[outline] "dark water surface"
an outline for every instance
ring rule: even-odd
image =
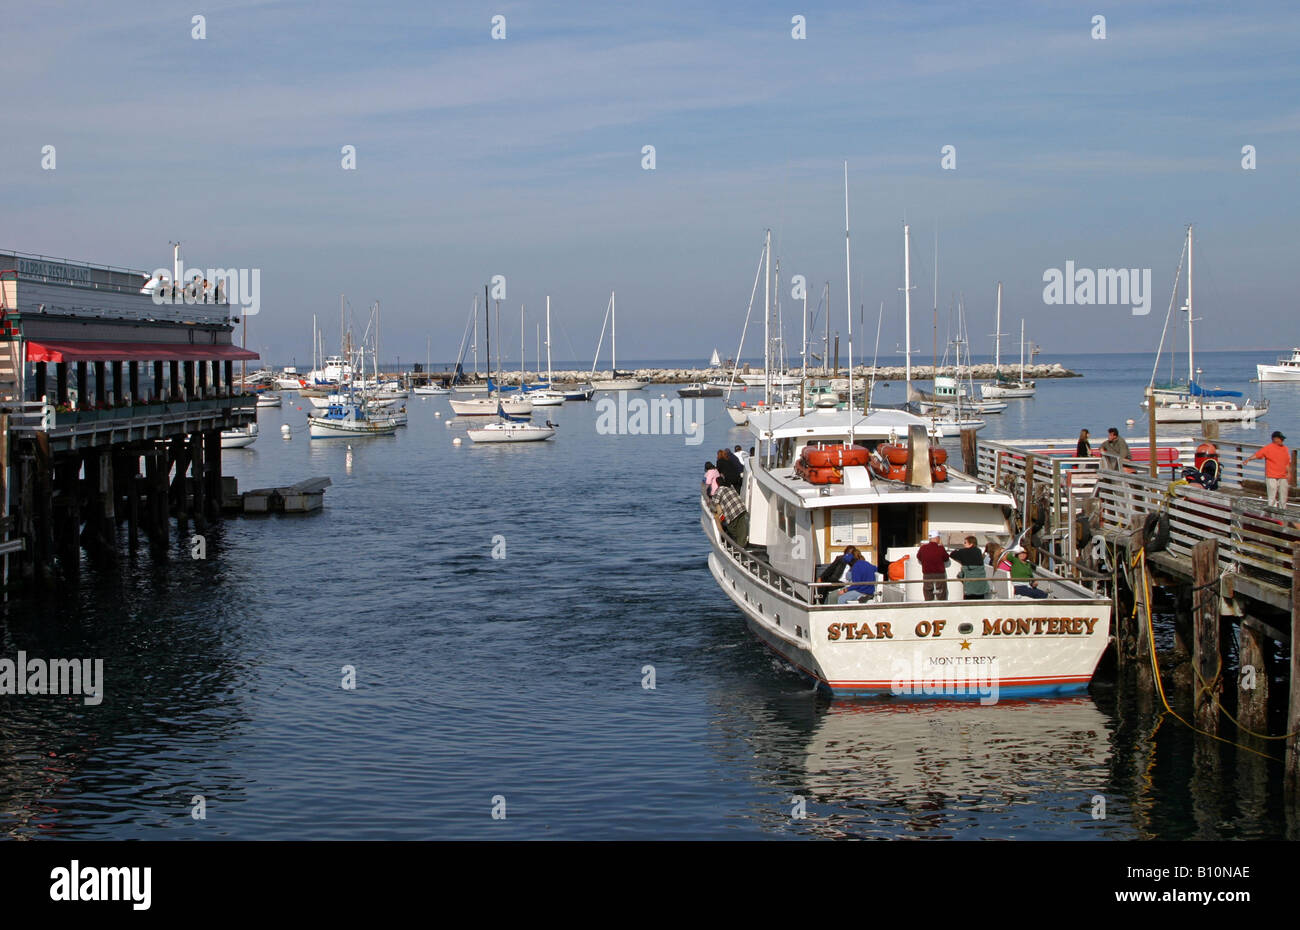
[[[334,479],[322,514],[231,519],[208,535],[208,560],[194,561],[180,538],[165,563],[152,559],[147,543],[116,572],[85,565],[81,580],[43,601],[13,600],[4,615],[0,656],[103,657],[107,692],[98,707],[70,697],[0,696],[0,830],[14,837],[262,839],[919,837],[1063,839],[1273,837],[1285,834],[1275,766],[1227,746],[1204,749],[1173,719],[1160,723],[1112,685],[1095,685],[1091,698],[987,707],[826,701],[747,636],[740,614],[710,580],[696,509],[697,477],[718,446],[752,441],[725,418],[718,400],[705,400],[702,445],[674,436],[598,435],[595,402],[541,412],[562,424],[555,442],[511,447],[454,446],[445,397],[411,398],[411,426],[389,439],[309,440],[296,402],[261,413],[262,437],[249,450],[224,450],[226,469],[246,489],[326,475]],[[1039,395],[991,418],[985,437],[1071,436],[1138,417],[1149,357],[1060,357],[1085,379],[1041,382]],[[1273,427],[1300,429],[1300,386],[1269,386],[1274,411],[1255,430],[1225,433],[1259,442]],[[1248,389],[1256,355],[1206,353],[1207,382]],[[195,794],[206,799],[206,821],[189,816]],[[356,690],[340,687],[348,665],[356,667]],[[491,818],[495,797],[505,798],[506,819]],[[282,422],[298,430],[289,442],[278,436]]]

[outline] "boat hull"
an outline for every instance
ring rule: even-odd
[[[645,388],[646,382],[639,381],[634,379],[604,379],[591,381],[592,388],[597,391],[626,391],[641,390]]]
[[[1289,381],[1293,382],[1300,381],[1300,368],[1288,366],[1264,365],[1257,365],[1257,380],[1264,382],[1282,382]]]
[[[467,436],[476,443],[511,443],[544,441],[554,436],[556,431],[553,427],[525,426],[516,426],[509,429],[467,429]]]
[[[708,566],[717,583],[744,615],[749,630],[764,645],[833,696],[890,696],[902,699],[978,700],[987,704],[1005,698],[1053,697],[1085,692],[1110,637],[1110,603],[1104,600],[1015,598],[1011,600],[908,602],[813,608],[775,590],[744,569],[720,543],[708,517],[701,519],[712,545]],[[971,623],[973,632],[963,635],[957,631],[962,623]],[[922,632],[938,625],[943,624],[939,636]]]
[[[449,398],[449,403],[457,416],[494,416],[498,414],[498,404],[507,415],[520,416],[531,414],[533,407],[532,401],[525,399],[512,399],[489,397],[480,398]]]
[[[1033,397],[1036,392],[1036,387],[1015,387],[992,385],[982,385],[981,390],[981,397],[1001,399],[1012,398],[1024,398]]]

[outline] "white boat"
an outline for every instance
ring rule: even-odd
[[[1241,392],[1228,390],[1204,388],[1199,382],[1201,371],[1194,365],[1193,266],[1193,225],[1188,225],[1183,252],[1187,260],[1187,297],[1180,311],[1187,314],[1188,338],[1188,376],[1185,384],[1156,386],[1156,378],[1165,337],[1177,299],[1179,278],[1182,266],[1182,255],[1176,272],[1174,293],[1171,300],[1148,391],[1155,406],[1155,418],[1157,422],[1197,422],[1206,421],[1251,423],[1268,411],[1269,401],[1262,398],[1258,405],[1248,399],[1241,405],[1224,398],[1243,397]],[[1150,404],[1146,398],[1139,403],[1145,408]]]
[[[284,376],[274,379],[277,390],[288,392],[297,391],[306,385],[306,381],[296,375],[285,374]]]
[[[913,388],[910,394],[911,400],[923,414],[937,414],[952,419],[960,419],[962,415],[996,413],[1006,409],[1007,405],[1004,401],[972,400],[955,377],[939,375],[934,378],[934,394],[925,394]]]
[[[414,395],[430,396],[441,395],[448,395],[452,393],[450,389],[434,385],[418,385],[413,388]]]
[[[277,394],[263,392],[257,396],[256,405],[258,407],[277,408],[282,406],[282,398]]]
[[[726,390],[722,387],[700,382],[693,382],[677,390],[679,396],[685,398],[708,397],[722,397]]]
[[[705,492],[700,493],[700,523],[710,544],[709,569],[718,585],[740,610],[750,631],[767,647],[831,695],[883,695],[983,700],[1084,692],[1107,645],[1110,631],[1110,601],[1067,579],[1040,571],[1037,577],[1046,599],[1017,596],[1009,579],[995,572],[991,599],[966,601],[953,565],[943,606],[925,599],[916,553],[925,536],[936,531],[950,547],[966,536],[1006,544],[1013,538],[1007,515],[1017,504],[1011,495],[951,470],[941,482],[931,460],[925,420],[897,410],[872,410],[865,416],[845,410],[822,409],[772,425],[757,416],[749,424],[760,452],[751,458],[742,492],[749,519],[748,545],[739,547],[713,519]],[[805,448],[831,455],[834,449],[872,447],[892,439],[906,437],[908,454],[918,467],[901,466],[914,483],[882,477],[874,465],[843,465],[840,484],[812,484],[797,465]],[[848,545],[855,545],[878,568],[905,558],[902,582],[876,581],[874,593],[861,603],[818,602],[815,578]]]
[[[1257,364],[1257,377],[1259,381],[1300,381],[1300,347],[1291,349],[1291,355],[1279,357],[1277,363],[1272,365],[1264,364]]]
[[[527,394],[521,397],[508,397],[497,395],[488,395],[481,397],[451,397],[447,400],[454,412],[460,416],[489,416],[497,414],[499,405],[509,415],[526,415],[532,413],[533,405]]]
[[[1035,396],[1036,388],[1035,382],[1026,379],[1024,368],[1025,363],[1024,338],[1025,322],[1023,318],[1021,327],[1020,372],[1019,380],[1006,379],[1002,374],[1000,366],[1000,338],[1002,334],[1000,328],[1002,281],[997,284],[997,303],[995,333],[995,369],[998,380],[981,386],[981,396],[986,399],[995,398],[1023,398]]]
[[[390,416],[373,416],[367,412],[361,403],[331,404],[325,414],[309,416],[310,438],[326,438],[353,437],[369,435],[392,435],[398,427],[396,419]]]
[[[607,311],[591,372],[590,383],[594,391],[626,391],[643,389],[646,382],[639,380],[630,372],[621,372],[617,369],[616,354],[616,322],[615,295],[612,290]],[[609,324],[611,337],[611,378],[597,379],[595,373],[605,330],[605,324]]]
[[[499,419],[489,423],[480,428],[469,428],[466,433],[475,443],[531,442],[548,440],[556,434],[556,427],[548,420],[544,426],[535,425],[524,419],[515,419],[508,416],[501,410]]]
[[[764,372],[750,372],[739,375],[739,380],[744,384],[751,387],[758,386],[763,386],[770,383],[773,388],[781,388],[798,387],[801,376],[787,372],[774,372],[769,382]]]
[[[243,448],[252,445],[258,437],[258,424],[254,422],[243,427],[221,431],[221,448]]]

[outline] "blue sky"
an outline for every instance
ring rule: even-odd
[[[1196,223],[1198,349],[1283,348],[1300,340],[1295,310],[1300,99],[1296,79],[1300,14],[1293,4],[1089,3],[656,4],[635,10],[609,4],[210,2],[22,6],[7,12],[1,71],[10,104],[0,141],[1,247],[146,269],[170,264],[169,240],[181,239],[189,265],[262,269],[262,312],[251,320],[249,343],[280,362],[309,360],[312,313],[336,329],[340,292],[360,315],[377,298],[384,306],[384,360],[421,361],[430,336],[436,361],[455,356],[471,301],[492,274],[507,275],[506,359],[517,365],[519,303],[528,305],[528,356],[547,293],[552,296],[557,356],[591,359],[609,291],[617,288],[621,357],[700,359],[735,352],[765,228],[772,227],[783,273],[831,283],[833,327],[845,331],[842,162],[850,162],[854,304],[865,304],[868,351],[883,300],[882,358],[902,342],[902,222],[913,224],[914,343],[930,354],[934,230],[938,229],[941,328],[955,297],[963,296],[976,352],[989,352],[995,282],[1004,281],[1004,331],[1016,330],[1021,316],[1048,359],[1057,352],[1155,349],[1187,223]],[[1123,308],[1045,306],[1042,273],[1071,259],[1080,267],[1152,268],[1155,294],[1147,318]],[[56,145],[57,170],[40,170],[41,146]],[[798,339],[798,309],[786,299],[787,337]],[[356,145],[357,170],[341,169],[341,146]],[[792,15],[806,16],[807,39],[791,39]],[[641,147],[656,146],[656,170],[641,170]],[[1258,168],[1243,171],[1241,147],[1256,146]],[[494,14],[506,16],[506,40],[489,37]],[[942,146],[956,146],[956,170],[940,168]],[[193,14],[206,16],[206,40],[191,39]],[[1106,39],[1091,38],[1096,13],[1106,15]]]

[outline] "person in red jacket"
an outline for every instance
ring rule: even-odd
[[[940,542],[940,535],[932,532],[928,542],[918,548],[917,557],[921,567],[924,581],[923,588],[923,596],[926,601],[939,600],[946,600],[948,595],[946,565],[950,559],[950,555]]]
[[[1288,499],[1288,481],[1291,458],[1291,451],[1284,445],[1285,437],[1280,431],[1273,431],[1271,438],[1271,443],[1257,451],[1251,459],[1264,459],[1268,502],[1270,506],[1285,507]]]

